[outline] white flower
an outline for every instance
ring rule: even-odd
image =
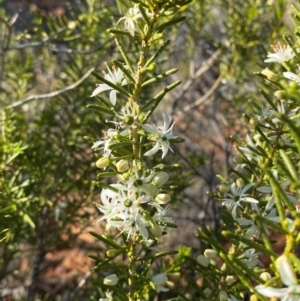
[[[165,292],[169,291],[169,289],[163,286],[167,281],[168,279],[165,273],[162,273],[152,276],[151,280],[154,284],[157,290],[160,291]]]
[[[112,274],[104,278],[103,282],[104,284],[109,286],[113,286],[117,284],[119,279],[118,278],[116,274]]]
[[[283,72],[284,77],[288,78],[289,79],[298,83],[299,85],[300,83],[300,76],[291,72]]]
[[[105,293],[106,297],[107,298],[100,298],[99,301],[113,301],[113,295],[112,297],[113,293],[113,292],[108,291]]]
[[[106,72],[104,78],[109,81],[118,86],[123,86],[127,84],[127,82],[121,69],[113,67],[112,70],[107,66],[108,71],[108,75]],[[116,96],[117,90],[114,89],[110,86],[104,83],[105,84],[99,84],[92,94],[91,97],[95,96],[105,91],[110,91],[111,89],[110,96],[110,100],[113,106],[116,104]]]
[[[134,7],[133,7],[128,10],[128,14],[120,19],[119,20],[117,23],[118,24],[122,21],[124,21],[125,28],[129,31],[130,34],[134,36],[135,30],[135,23],[137,23],[138,19],[140,19],[143,17],[137,4],[135,4]]]
[[[238,207],[243,208],[240,203],[242,202],[246,202],[250,203],[253,210],[258,211],[257,205],[258,201],[247,194],[245,193],[255,184],[251,183],[250,183],[243,187],[237,187],[236,183],[234,183],[230,185],[231,194],[228,194],[228,198],[223,199],[222,205],[225,205],[228,209],[232,211],[232,215],[235,220],[236,218],[236,212]]]
[[[255,287],[255,290],[262,295],[270,298],[273,297],[278,298],[283,301],[300,301],[300,285],[298,284],[296,276],[288,259],[286,256],[282,255],[277,259],[276,263],[279,270],[281,279],[284,285],[288,287],[279,289],[279,288],[266,287],[263,285],[259,285]]]
[[[145,240],[148,238],[148,232],[146,228],[149,224],[145,219],[141,213],[142,209],[141,204],[149,202],[150,198],[146,195],[142,195],[135,191],[131,189],[127,186],[122,184],[112,184],[111,187],[119,190],[117,192],[111,189],[102,189],[101,195],[102,205],[99,205],[98,208],[104,215],[100,220],[106,219],[109,227],[119,228],[119,231],[128,233],[128,237],[131,236],[135,236],[139,231]]]
[[[282,63],[291,59],[295,56],[295,54],[292,49],[289,45],[284,45],[282,46],[279,42],[275,45],[271,45],[274,51],[274,53],[268,54],[268,58],[263,62],[267,63],[274,62]]]
[[[255,253],[255,249],[248,249],[242,256],[241,261],[245,264],[246,264],[248,268],[253,269],[258,265],[261,265],[261,263],[258,259],[259,253]]]
[[[169,140],[176,138],[177,137],[173,135],[172,129],[174,125],[174,123],[170,126],[171,121],[170,117],[167,114],[163,113],[164,124],[163,127],[157,127],[153,125],[148,125],[150,124],[143,125],[143,129],[150,133],[150,139],[156,141],[156,143],[153,148],[148,151],[143,155],[148,156],[150,156],[154,154],[161,149],[162,151],[162,158],[164,158],[170,148],[170,144]]]

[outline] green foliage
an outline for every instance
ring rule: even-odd
[[[82,231],[96,216],[92,200],[97,199],[100,188],[108,188],[108,181],[102,181],[114,172],[104,172],[98,175],[90,149],[92,142],[102,137],[107,125],[105,121],[114,114],[108,101],[98,96],[98,100],[88,99],[97,81],[103,81],[103,76],[98,76],[106,60],[123,70],[128,80],[133,81],[131,74],[123,65],[128,65],[131,72],[136,69],[136,62],[140,57],[141,37],[126,32],[121,21],[114,30],[107,31],[136,3],[145,8],[145,1],[117,1],[117,5],[109,1],[88,1],[66,2],[67,12],[64,16],[47,15],[39,9],[30,12],[29,22],[21,15],[10,15],[0,6],[0,258],[0,283],[8,280],[17,283],[18,276],[26,290],[23,299],[30,300],[48,299],[37,293],[36,284],[44,279],[37,273],[47,252],[75,247],[78,232],[74,233],[71,227],[76,226]],[[186,146],[174,146],[175,155],[165,160],[165,168],[171,175],[172,200],[180,216],[187,219],[184,207],[188,200],[209,199],[200,192],[212,189],[216,183],[212,178],[216,168],[225,176],[224,187],[228,190],[227,167],[224,162],[212,162],[213,155],[206,145],[195,147],[199,139],[195,133],[200,132],[203,119],[219,115],[230,125],[237,125],[237,132],[249,121],[254,123],[253,135],[261,135],[256,146],[242,142],[254,155],[262,158],[261,162],[250,161],[243,152],[238,153],[246,170],[232,170],[236,178],[241,178],[245,183],[257,181],[272,190],[282,219],[286,206],[294,218],[299,218],[286,195],[287,191],[293,196],[299,193],[299,156],[300,144],[298,116],[294,106],[299,102],[298,84],[288,83],[281,76],[282,66],[271,69],[279,75],[275,81],[261,75],[263,79],[254,79],[253,71],[261,70],[268,48],[289,31],[284,28],[287,1],[279,0],[272,5],[263,1],[197,0],[187,6],[188,1],[163,1],[164,16],[154,29],[156,33],[149,42],[140,94],[145,112],[143,123],[161,118],[161,114],[151,116],[155,109],[162,110],[172,107],[171,112],[177,121],[176,126],[183,128]],[[241,261],[243,251],[239,238],[245,227],[240,227],[238,233],[234,233],[237,223],[230,214],[224,213],[222,217],[226,225],[221,237],[206,229],[200,230],[201,250],[212,246],[219,251],[226,265],[226,271],[216,269],[218,277],[232,272],[238,276],[233,286],[214,278],[211,270],[204,269],[190,256],[190,249],[181,247],[176,255],[167,252],[158,258],[157,273],[162,266],[174,284],[170,283],[171,293],[158,297],[162,299],[193,300],[198,297],[205,298],[204,286],[223,284],[235,297],[252,287],[244,276]],[[118,241],[111,237],[93,233],[114,252],[114,256],[107,256],[103,244],[83,247],[92,249],[96,263],[95,273],[81,290],[76,290],[77,280],[67,288],[49,296],[49,300],[68,296],[74,300],[97,300],[104,295],[106,289],[101,279],[116,266],[124,274]],[[202,111],[193,104],[213,86],[213,106],[221,109],[195,119],[191,111]],[[267,234],[263,233],[262,241],[250,241],[243,237],[242,242],[268,255],[274,263],[276,256]],[[278,224],[253,215],[259,225],[265,223],[284,235],[288,233],[286,221]],[[141,280],[143,289],[139,294],[152,301],[154,285],[146,278]],[[294,232],[288,235],[291,242],[286,252],[294,264],[299,264],[291,252],[299,242]],[[30,270],[25,274],[19,270],[18,259],[21,255],[29,262]],[[207,202],[204,210],[206,217],[218,219],[219,214],[209,209],[217,204]],[[266,207],[267,197],[256,191],[257,185],[248,191]],[[231,240],[236,246],[229,255],[220,243],[220,239]],[[279,122],[274,123],[272,118],[259,118],[266,104]],[[123,147],[114,151],[127,159],[131,154],[128,150],[128,141],[123,141]],[[195,189],[193,195],[187,193],[186,186],[207,181],[207,186]],[[154,157],[145,162],[152,167],[162,162]],[[283,114],[278,108],[283,101],[289,104]],[[258,82],[266,98],[261,97],[254,81]],[[246,121],[237,120],[237,116],[246,111]],[[224,199],[224,192],[215,193],[215,199]],[[178,237],[190,237],[184,228]],[[217,289],[209,300],[218,299]],[[118,288],[115,293],[121,298],[124,294]],[[256,272],[246,270],[258,281]],[[149,22],[146,13],[142,10],[145,23]],[[204,285],[199,287],[199,277],[203,277]],[[194,73],[206,65],[206,71]],[[194,203],[191,211],[200,211]],[[265,133],[266,124],[273,131]],[[187,120],[179,118],[184,111]],[[201,252],[197,246],[192,254]],[[147,26],[139,28],[145,34]],[[124,92],[124,88],[114,87],[120,92]],[[207,132],[213,123],[208,121]],[[141,143],[145,143],[145,133],[142,137]],[[84,141],[83,136],[94,137]],[[101,184],[92,182],[101,178]],[[217,56],[210,62],[213,52]],[[86,107],[90,103],[95,111]],[[279,177],[274,176],[275,171],[279,171]],[[290,181],[285,188],[283,181]],[[119,237],[124,243],[127,237]],[[300,13],[295,9],[296,19]],[[118,38],[115,46],[113,36]],[[153,6],[159,1],[150,1]],[[96,76],[89,76],[94,70]],[[287,145],[284,139],[291,141]]]

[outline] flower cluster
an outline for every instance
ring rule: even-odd
[[[285,254],[276,259],[276,264],[269,266],[275,275],[280,275],[284,288],[280,288],[277,276],[272,277],[265,269],[262,273],[262,265],[259,260],[260,253],[272,256],[275,252],[269,254],[271,242],[266,242],[270,239],[271,231],[287,234],[287,245],[292,246],[298,234],[297,230],[299,199],[299,190],[294,188],[299,178],[299,152],[300,114],[300,106],[296,103],[295,91],[299,92],[299,87],[291,82],[288,86],[284,77],[300,84],[300,76],[291,72],[290,68],[298,55],[298,49],[287,46],[278,45],[272,46],[274,53],[269,54],[266,63],[279,63],[287,70],[280,76],[265,68],[262,73],[268,81],[279,86],[281,90],[275,91],[273,100],[264,90],[269,106],[255,104],[253,113],[249,118],[249,123],[253,126],[252,135],[247,135],[245,141],[236,148],[238,154],[234,157],[233,161],[238,164],[235,173],[238,177],[235,182],[231,183],[224,179],[219,188],[219,199],[227,210],[226,217],[226,225],[228,230],[224,231],[224,235],[236,239],[227,254],[223,253],[220,257],[224,262],[223,269],[227,268],[229,259],[233,265],[233,274],[223,278],[226,285],[236,287],[239,280],[243,278],[245,271],[265,285],[257,285],[254,292],[257,298],[261,295],[286,301],[293,301],[300,300],[300,288],[294,271],[298,271],[298,259],[294,259],[294,255],[288,256],[289,252],[293,252],[292,248],[287,251],[288,247],[285,248]],[[241,300],[234,296],[236,292],[229,289],[225,294],[220,292],[219,300]],[[196,261],[203,267],[212,266],[212,260],[200,254]],[[255,243],[259,241],[264,241],[265,245]],[[235,268],[241,266],[241,270]],[[276,288],[270,284],[276,284]]]
[[[152,145],[152,149],[144,151],[144,156],[150,156],[155,154],[161,150],[163,159],[170,149],[170,143],[177,138],[173,133],[173,128],[174,124],[166,113],[163,113],[163,125],[159,126],[143,123],[143,113],[137,102],[135,102],[130,98],[118,111],[117,100],[116,96],[119,88],[125,85],[129,86],[130,80],[136,80],[136,76],[132,75],[131,79],[126,79],[123,72],[119,69],[114,67],[113,71],[108,67],[108,74],[105,74],[105,84],[100,84],[91,95],[94,96],[106,91],[110,91],[109,99],[113,106],[112,110],[117,120],[106,121],[115,125],[115,128],[108,129],[104,134],[101,140],[96,141],[91,148],[101,152],[101,156],[96,163],[96,167],[105,169],[110,167],[116,174],[118,178],[118,182],[102,190],[101,195],[101,204],[97,207],[105,215],[99,220],[105,220],[107,223],[107,229],[114,228],[119,229],[120,233],[126,233],[128,237],[135,237],[138,233],[146,240],[149,236],[149,228],[156,237],[161,236],[164,229],[167,224],[173,221],[165,215],[170,207],[162,207],[171,200],[170,196],[162,187],[169,179],[168,173],[151,170],[144,171],[141,162],[142,157],[136,152],[137,138],[139,135],[147,138],[148,140],[144,147],[140,145],[138,146],[144,150],[148,145]]]

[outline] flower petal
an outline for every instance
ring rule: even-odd
[[[297,284],[296,276],[287,257],[283,255],[284,256],[280,256],[277,260],[276,263],[278,267],[280,272],[280,276],[282,281],[285,285],[289,286]]]
[[[112,88],[106,84],[100,84],[93,92],[91,96],[92,97],[93,97],[99,94],[104,91],[111,90]]]
[[[288,288],[279,289],[270,287],[266,287],[263,285],[259,285],[255,287],[255,290],[262,295],[270,298],[273,297],[280,298],[284,297],[288,290]]]
[[[153,148],[148,151],[143,155],[148,156],[150,156],[156,153],[160,148],[160,147],[159,143],[156,143]]]
[[[117,91],[116,90],[112,90],[110,93],[110,100],[113,106],[116,104],[116,95]]]

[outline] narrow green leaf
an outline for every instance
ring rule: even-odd
[[[147,62],[146,61],[145,67],[148,67],[161,53],[169,44],[170,42],[170,40],[166,40],[168,41],[165,41],[157,51],[151,56]]]
[[[298,176],[297,172],[294,167],[294,166],[289,157],[283,149],[280,149],[279,152],[285,164],[285,165],[289,172],[291,176],[294,181],[298,181]]]
[[[177,72],[179,70],[175,68],[174,68],[170,70],[169,70],[164,73],[154,77],[148,80],[141,85],[141,87],[144,87],[150,84],[156,83],[157,82],[168,76]]]
[[[282,118],[285,123],[289,127],[290,131],[291,134],[294,139],[296,145],[299,153],[300,153],[300,128],[297,128],[293,122],[293,121],[288,119],[284,114],[282,117]]]
[[[123,58],[127,65],[129,69],[132,73],[132,74],[136,73],[134,71],[134,69],[130,60],[126,53],[126,52],[123,47],[121,43],[119,42],[117,38],[115,38],[115,40],[116,44],[120,51]]]
[[[120,30],[116,29],[108,29],[107,32],[117,35],[125,35],[131,37],[131,34],[127,31]]]
[[[181,17],[175,18],[171,20],[160,25],[156,28],[157,32],[161,33],[164,29],[168,27],[176,24],[185,20],[185,17],[183,16]]]
[[[276,111],[277,111],[277,107],[276,106],[274,103],[274,102],[271,98],[268,93],[261,89],[259,91],[261,92],[272,108]]]
[[[158,258],[170,255],[174,255],[178,254],[178,251],[166,251],[164,252],[160,252],[150,256],[145,256],[147,257],[140,258],[140,260],[144,260],[153,259],[153,260]]]
[[[97,175],[97,179],[102,178],[108,177],[112,177],[116,176],[116,173],[114,172],[103,172],[98,174]]]
[[[112,246],[112,247],[117,249],[121,249],[122,247],[116,243],[114,241],[110,236],[106,235],[101,235],[96,233],[92,231],[89,232],[89,233],[96,238],[101,241],[102,241],[108,245]]]
[[[162,91],[156,95],[153,99],[149,100],[142,108],[143,112],[148,106],[152,105],[151,109],[148,111],[145,117],[144,121],[145,123],[148,119],[150,117],[157,106],[166,94],[180,84],[181,84],[181,81],[177,81],[168,86]]]
[[[90,104],[85,107],[89,108],[94,109],[94,110],[105,113],[110,115],[114,115],[114,112],[103,107],[98,105]]]

